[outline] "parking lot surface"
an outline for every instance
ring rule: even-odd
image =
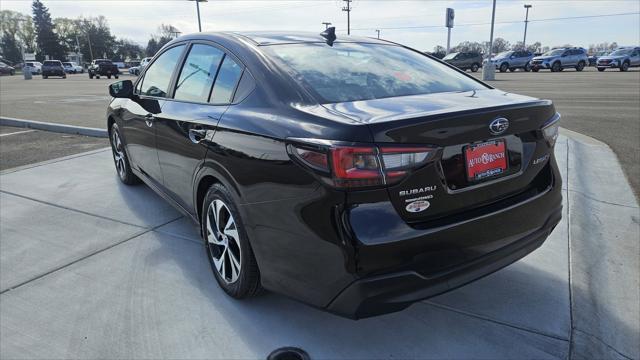
[[[640,197],[640,72],[638,68],[628,72],[609,70],[600,73],[593,68],[588,68],[581,72],[570,69],[555,74],[548,71],[532,72],[496,73],[496,81],[489,82],[492,86],[506,91],[553,100],[557,110],[562,114],[562,127],[590,136],[606,143],[613,149],[619,159],[636,195]],[[481,78],[481,74],[477,72],[476,77]]]
[[[38,162],[49,160],[102,148],[109,147],[108,139],[91,137],[48,132],[24,128],[20,128],[4,126],[0,126],[0,171]]]
[[[618,187],[602,192],[610,174],[620,175],[620,168],[611,166],[613,154],[593,152],[597,145],[572,142],[561,136],[555,149],[563,178],[564,218],[543,246],[527,257],[494,274],[445,295],[420,302],[401,312],[357,321],[343,319],[272,293],[242,302],[226,296],[214,280],[197,228],[145,186],[124,186],[116,176],[109,150],[93,152],[0,175],[0,246],[0,358],[22,359],[79,358],[265,358],[272,350],[284,346],[299,346],[315,358],[506,358],[566,359],[570,356],[605,358],[638,356],[638,303],[636,294],[630,290],[637,281],[638,256],[626,260],[608,246],[619,246],[628,254],[638,254],[638,241],[624,242],[637,233],[637,203]],[[591,182],[572,172],[580,172],[584,157],[597,171]],[[594,227],[595,219],[615,218],[615,226]],[[601,255],[596,259],[584,250],[584,243],[594,247]],[[574,265],[570,259],[580,256],[587,258]],[[577,221],[577,234],[570,221]]]
[[[640,69],[632,69],[626,73],[610,70],[600,73],[594,68],[588,68],[581,72],[571,70],[555,73],[545,71],[527,73],[520,71],[495,74],[497,79],[490,84],[503,90],[553,100],[558,111],[562,113],[562,127],[591,136],[608,144],[619,158],[636,194],[640,194]],[[89,127],[105,128],[105,111],[109,101],[107,86],[115,79],[89,79],[87,74],[74,74],[65,79],[44,79],[35,75],[32,81],[26,81],[18,76],[0,78],[0,116]],[[121,78],[136,79],[133,76],[123,73]],[[473,74],[480,78],[482,73]]]

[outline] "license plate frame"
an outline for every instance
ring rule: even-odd
[[[509,168],[507,147],[505,139],[492,139],[494,140],[485,141],[464,146],[463,152],[465,163],[465,173],[469,182],[478,182],[498,177],[505,174]]]

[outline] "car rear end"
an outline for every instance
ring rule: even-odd
[[[65,71],[63,66],[61,62],[59,61],[48,60],[43,63],[42,68],[42,75],[45,76],[63,76],[65,75]]]
[[[372,141],[354,143],[342,140],[290,138],[288,148],[291,158],[329,188],[344,193],[344,204],[335,210],[335,225],[346,247],[346,271],[354,273],[357,279],[334,296],[326,309],[347,317],[360,318],[403,309],[412,303],[450,290],[491,273],[521,258],[541,245],[561,219],[561,181],[553,152],[560,118],[551,102],[502,92],[491,88],[434,60],[422,58],[411,50],[389,45],[335,44],[330,50],[320,46],[310,55],[299,49],[289,50],[283,45],[273,51],[304,85],[332,114],[340,114],[368,128]],[[317,70],[324,67],[322,76]]]

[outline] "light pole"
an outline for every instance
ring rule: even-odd
[[[496,0],[493,0],[491,27],[489,47],[489,53],[487,58],[487,62],[483,65],[483,80],[495,80],[495,67],[491,60],[492,53],[493,47],[493,42],[494,28],[495,18]]]
[[[333,24],[330,22],[322,22],[323,25],[325,25],[325,30],[328,29],[329,25]]]
[[[377,38],[380,39],[380,30],[378,29],[374,30],[377,32]]]
[[[202,32],[201,22],[200,13],[199,3],[202,2],[208,2],[208,0],[188,0],[190,1],[194,1],[196,2],[197,16],[198,20],[198,24],[199,32]]]
[[[525,26],[524,31],[523,46],[523,50],[526,50],[526,39],[527,31],[528,19],[528,15],[529,9],[533,6],[529,4],[525,4],[524,7],[526,9]]]

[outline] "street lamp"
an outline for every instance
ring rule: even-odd
[[[495,18],[496,0],[493,0],[492,12],[491,27],[490,35],[489,48],[487,60],[483,67],[483,80],[487,81],[488,80],[495,80],[495,67],[492,61],[493,41]]]
[[[526,9],[525,26],[524,31],[523,48],[526,49],[526,39],[527,31],[528,19],[528,15],[529,9],[533,6],[529,4],[525,4],[524,7]]]
[[[200,14],[199,3],[202,2],[208,2],[208,0],[188,0],[191,1],[195,1],[196,3],[197,12],[198,22],[199,32],[202,32]]]
[[[380,39],[380,30],[378,29],[374,30],[377,32],[377,38]]]
[[[330,22],[322,22],[323,25],[325,25],[325,30],[328,29],[329,25],[333,24]]]

